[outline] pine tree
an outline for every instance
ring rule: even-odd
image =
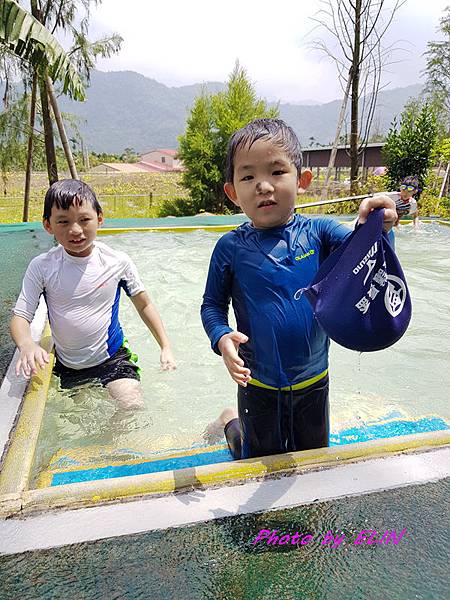
[[[203,211],[221,213],[236,209],[227,199],[223,191],[227,145],[232,133],[256,118],[264,118],[277,117],[278,108],[268,108],[265,101],[257,98],[256,93],[243,68],[237,63],[228,80],[226,90],[209,96],[204,89],[196,99],[189,115],[185,134],[179,137],[179,148],[178,157],[182,160],[186,170],[183,174],[182,183],[190,192],[192,213]]]

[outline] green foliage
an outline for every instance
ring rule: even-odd
[[[129,218],[142,217],[149,218],[183,213],[177,212],[176,204],[186,202],[185,191],[180,182],[181,177],[180,173],[147,173],[125,173],[109,174],[101,173],[83,173],[82,179],[94,189],[101,204],[106,218]],[[8,176],[8,187],[6,196],[0,195],[0,222],[7,223],[20,222],[22,214],[22,201],[24,189],[24,181],[23,172],[10,172]],[[30,204],[30,221],[41,220],[43,199],[48,188],[47,174],[34,172],[31,181]],[[58,148],[57,153],[58,164],[64,161],[62,150]],[[70,175],[61,171],[61,177],[70,177]],[[42,169],[46,169],[44,156]],[[170,208],[170,203],[175,204],[175,209]],[[164,209],[167,202],[170,209]]]
[[[421,104],[416,101],[412,101],[405,108],[401,116],[400,127],[395,120],[392,124],[382,151],[387,167],[388,184],[390,190],[396,190],[402,178],[411,175],[418,175],[420,191],[424,189],[428,172],[435,159],[437,136],[437,123],[435,114],[428,103]]]
[[[426,189],[421,196],[419,206],[420,215],[432,216],[436,216],[444,218],[450,218],[450,198],[440,198],[430,190]]]
[[[69,94],[77,100],[85,100],[84,89],[80,78],[65,51],[51,32],[27,11],[12,0],[2,0],[0,4],[1,9],[0,28],[0,43],[11,52],[23,60],[31,63],[35,69],[41,71],[47,67],[53,81],[58,80],[62,82],[63,92]]]
[[[210,96],[204,91],[196,99],[187,121],[185,134],[179,137],[179,156],[186,168],[182,180],[184,186],[189,190],[192,201],[191,209],[196,211],[221,212],[235,211],[235,207],[227,200],[223,191],[223,184],[225,180],[225,171],[226,151],[229,139],[234,131],[244,126],[255,118],[276,117],[279,109],[267,108],[265,101],[257,99],[255,91],[244,70],[237,63],[231,74],[225,91]]]
[[[89,159],[90,167],[92,168],[102,163],[110,163],[121,162],[121,157],[116,154],[110,154],[102,152],[102,153],[91,152],[89,155]]]
[[[134,148],[132,148],[126,147],[120,158],[121,161],[127,163],[134,163],[138,162],[140,158]]]
[[[199,203],[199,202],[186,197],[175,197],[175,198],[167,200],[159,207],[158,217],[162,217],[173,216],[177,217],[182,216],[193,216],[203,211]]]
[[[445,129],[444,134],[448,134],[450,127],[450,5],[445,9],[447,13],[440,21],[439,31],[444,38],[439,41],[433,41],[428,43],[428,49],[425,55],[427,57],[426,76],[426,90],[429,99],[433,104],[439,115],[439,121]]]
[[[6,194],[9,172],[18,169],[24,169],[26,160],[26,137],[24,134],[24,125],[27,119],[27,97],[23,96],[8,106],[4,112],[0,113],[0,168],[4,186],[4,192]]]
[[[449,137],[442,139],[437,146],[436,150],[436,154],[439,160],[446,163],[450,162],[450,137]]]

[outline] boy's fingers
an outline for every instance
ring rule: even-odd
[[[41,355],[41,356],[37,358],[37,362],[39,366],[41,369],[44,368],[45,364],[48,363],[48,359],[43,355]]]
[[[28,359],[28,364],[29,372],[31,371],[32,375],[33,374],[37,373],[36,363],[35,362],[34,356],[30,356]]]
[[[16,364],[15,371],[17,377],[19,377],[22,367],[22,361],[19,359]]]
[[[235,374],[233,375],[232,373],[232,379],[237,383],[243,387],[246,387],[247,385],[247,381],[248,381],[247,377],[242,376],[242,375]]]

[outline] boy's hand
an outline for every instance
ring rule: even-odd
[[[49,361],[49,355],[43,348],[33,341],[24,344],[19,348],[20,352],[19,360],[17,361],[15,371],[17,377],[22,372],[25,377],[29,378],[37,373],[38,368],[43,368]]]
[[[395,202],[389,196],[381,194],[373,197],[364,199],[361,203],[359,209],[358,223],[361,224],[365,223],[370,212],[377,208],[385,208],[383,230],[388,231],[397,223],[398,219]]]
[[[160,362],[162,370],[169,371],[177,369],[176,363],[170,348],[162,348],[160,355]]]
[[[251,375],[250,370],[244,366],[244,361],[239,357],[238,352],[239,344],[248,342],[248,337],[244,334],[236,331],[223,335],[218,342],[218,348],[222,355],[223,360],[227,368],[232,379],[238,384],[245,387]]]

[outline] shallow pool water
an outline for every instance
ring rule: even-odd
[[[4,375],[14,352],[14,347],[9,334],[9,321],[12,315],[11,311],[14,305],[21,286],[23,275],[31,259],[35,256],[49,249],[53,243],[53,237],[49,236],[44,230],[33,231],[1,232],[0,237],[0,279],[1,283],[0,290],[0,381]]]
[[[347,598],[381,600],[442,600],[449,597],[450,581],[448,565],[450,531],[448,517],[450,509],[450,480],[444,481],[266,513],[227,517],[192,526],[80,544],[0,558],[0,597],[5,600],[20,598],[47,600],[81,598],[85,600],[104,598],[150,599],[227,600],[339,600]],[[298,531],[304,542],[309,534],[312,538],[305,544],[273,545],[261,541],[254,543],[262,529],[292,536]],[[397,544],[368,544],[367,539],[381,539],[386,531],[396,532]],[[342,540],[340,544],[323,543],[328,532]],[[368,530],[377,531],[372,537]]]
[[[102,237],[102,241],[129,254],[136,263],[148,291],[160,312],[171,340],[178,365],[176,372],[162,372],[159,367],[159,353],[157,345],[137,315],[130,301],[123,296],[120,320],[133,350],[139,355],[146,406],[145,411],[129,415],[118,414],[100,386],[89,386],[76,392],[60,393],[55,377],[50,393],[38,446],[36,472],[45,467],[52,455],[62,448],[64,452],[73,450],[81,462],[98,462],[98,448],[119,458],[131,451],[147,453],[157,450],[186,447],[201,442],[203,429],[225,406],[235,404],[235,388],[220,358],[212,352],[201,324],[199,313],[210,254],[220,234],[198,231],[190,233],[133,233]],[[450,229],[427,223],[419,232],[405,225],[397,233],[397,250],[410,286],[413,303],[413,315],[410,327],[404,337],[390,349],[361,355],[332,344],[330,359],[331,390],[330,395],[332,428],[336,430],[347,425],[362,425],[369,420],[400,413],[412,418],[433,414],[449,419],[448,390],[450,386],[450,282],[448,276],[450,264]]]

